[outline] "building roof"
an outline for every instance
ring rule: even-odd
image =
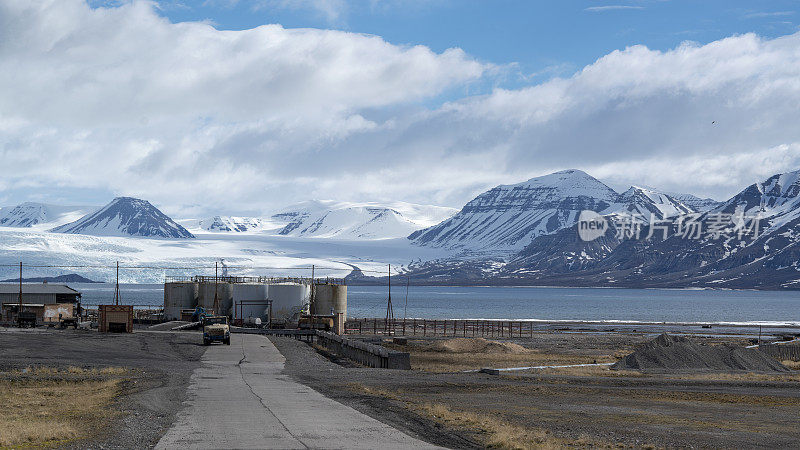
[[[65,285],[42,283],[23,283],[22,286],[23,294],[56,294],[79,295],[81,293]],[[19,294],[19,284],[2,283],[4,284],[0,284],[0,294]]]

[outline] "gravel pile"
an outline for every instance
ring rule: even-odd
[[[452,353],[503,353],[508,354],[527,353],[529,350],[518,344],[507,342],[501,342],[488,340],[481,338],[455,338],[452,339],[437,341],[431,344],[427,349],[429,351]]]
[[[648,343],[641,346],[635,351],[611,366],[611,370],[638,370],[667,372],[698,371],[737,371],[760,372],[788,372],[787,368],[774,359],[758,350],[729,345],[717,345],[713,346],[700,344],[681,336],[674,336],[664,333]]]

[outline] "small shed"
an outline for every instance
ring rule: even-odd
[[[44,283],[22,283],[22,291],[23,303],[43,304],[76,303],[81,296],[80,292],[65,285]],[[20,284],[2,283],[0,286],[0,304],[19,303],[19,298]]]
[[[133,305],[99,305],[99,325],[98,327],[100,332],[124,332],[131,333],[133,330]]]

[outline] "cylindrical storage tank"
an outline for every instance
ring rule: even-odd
[[[320,284],[315,286],[313,314],[318,315],[334,315],[337,313],[343,313],[346,318],[347,312],[347,287],[344,285]]]
[[[268,291],[268,285],[264,284],[233,284],[233,316],[234,320],[239,319],[257,318],[262,320],[266,319],[265,311],[267,307]]]
[[[310,296],[310,285],[291,283],[282,283],[280,284],[270,284],[268,289],[269,299],[272,303],[272,319],[276,321],[282,321],[292,319],[295,315],[299,314],[306,304],[308,304]]]
[[[203,307],[206,311],[213,312],[220,315],[228,315],[232,307],[233,297],[233,285],[229,283],[219,283],[210,282],[206,283],[200,283],[198,289],[198,306]],[[214,312],[215,289],[218,297],[218,309]]]
[[[188,282],[169,282],[164,284],[164,314],[166,320],[180,320],[182,309],[193,309],[197,306],[198,300],[198,287],[196,283]]]

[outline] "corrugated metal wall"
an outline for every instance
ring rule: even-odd
[[[23,303],[44,304],[56,304],[56,294],[23,294]],[[18,302],[18,293],[10,294],[0,293],[0,303],[14,303]]]

